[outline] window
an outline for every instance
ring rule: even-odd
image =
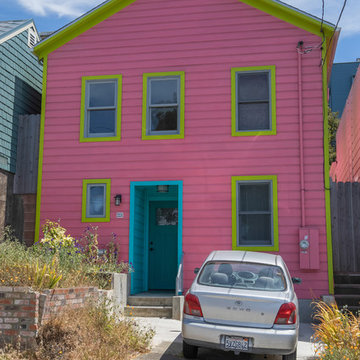
[[[82,77],[82,84],[81,118],[80,135],[80,142],[88,142],[111,141],[120,140],[121,108],[121,93],[122,79],[121,75],[116,75],[112,76],[102,76]]]
[[[163,139],[184,138],[184,72],[169,72],[167,73],[156,73],[144,74],[143,81],[143,112],[142,139]]]
[[[240,250],[278,251],[278,225],[277,202],[277,176],[257,176],[241,177],[232,177],[232,197],[233,227],[233,250]]]
[[[234,288],[245,289],[251,292],[252,290],[271,291],[286,291],[286,278],[281,268],[277,266],[269,265],[258,263],[227,261],[209,261],[204,266],[198,278],[198,283],[207,286],[215,286],[227,288]]]
[[[111,179],[88,179],[83,181],[83,188],[82,211],[82,222],[110,222],[110,193]]]
[[[231,71],[232,79],[232,136],[276,135],[276,109],[275,66],[265,66],[261,67],[233,68]]]

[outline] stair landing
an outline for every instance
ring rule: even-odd
[[[138,317],[151,317],[172,318],[173,308],[173,301],[174,291],[170,292],[150,292],[142,293],[134,295],[128,297],[128,301],[127,305],[124,310],[125,316]]]

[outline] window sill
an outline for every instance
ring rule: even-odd
[[[154,135],[142,135],[142,140],[158,140],[175,139],[182,139],[184,138],[184,134],[180,133],[181,134],[172,134]]]
[[[80,139],[80,143],[85,142],[105,142],[116,141],[120,141],[121,139],[120,134],[119,136],[101,137],[81,137]]]
[[[250,131],[232,131],[232,136],[261,136],[276,135],[276,129],[274,130],[268,130]]]
[[[87,218],[82,218],[82,222],[84,223],[99,222],[110,222],[110,218],[109,217],[103,218],[89,218],[85,217]]]
[[[279,250],[278,245],[264,246],[241,246],[233,245],[232,248],[232,250],[249,251],[253,251],[270,252],[278,252]]]

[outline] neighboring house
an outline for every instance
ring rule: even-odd
[[[329,106],[333,112],[338,112],[340,118],[341,118],[344,108],[358,68],[360,61],[355,62],[341,63],[334,63],[332,68],[330,81],[329,88]]]
[[[13,195],[13,188],[14,174],[16,170],[18,135],[19,121],[20,115],[41,114],[42,66],[32,52],[32,48],[40,40],[33,20],[15,20],[13,21],[0,21],[0,184],[1,188],[0,211],[0,229],[7,224],[11,224],[16,227],[12,220],[19,217],[16,208],[19,199],[15,199]]]
[[[43,60],[47,79],[43,91],[43,108],[41,129],[36,240],[46,219],[59,219],[74,237],[79,237],[89,224],[98,226],[101,246],[112,239],[112,233],[117,233],[121,258],[133,263],[136,272],[132,275],[132,293],[156,289],[174,290],[177,272],[183,256],[184,290],[189,287],[194,277],[193,271],[213,249],[267,251],[282,254],[293,276],[300,276],[304,282],[296,288],[300,299],[309,299],[333,292],[328,162],[327,135],[327,76],[330,71],[339,32],[330,24],[278,1],[258,0],[136,0],[110,0],[56,32],[35,47],[34,52]],[[300,249],[300,240],[310,241],[310,249]]]
[[[340,182],[360,182],[360,68],[359,68],[354,79],[352,87],[348,97],[346,103],[339,125],[336,136],[336,161],[332,163],[330,174],[333,181]]]

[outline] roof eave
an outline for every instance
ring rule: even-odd
[[[97,24],[136,1],[137,0],[108,0],[79,18],[44,40],[34,47],[34,53],[40,59],[47,55],[66,43]],[[282,20],[316,35],[322,37],[321,28],[321,21],[309,15],[277,1],[269,0],[237,0],[258,9]],[[335,28],[331,23],[324,22],[322,27],[325,38],[330,38]]]
[[[12,29],[5,33],[0,36],[0,44],[1,44],[16,36],[22,32],[26,30],[32,26],[34,26],[34,27],[36,31],[35,25],[33,19],[30,19],[25,22]]]

